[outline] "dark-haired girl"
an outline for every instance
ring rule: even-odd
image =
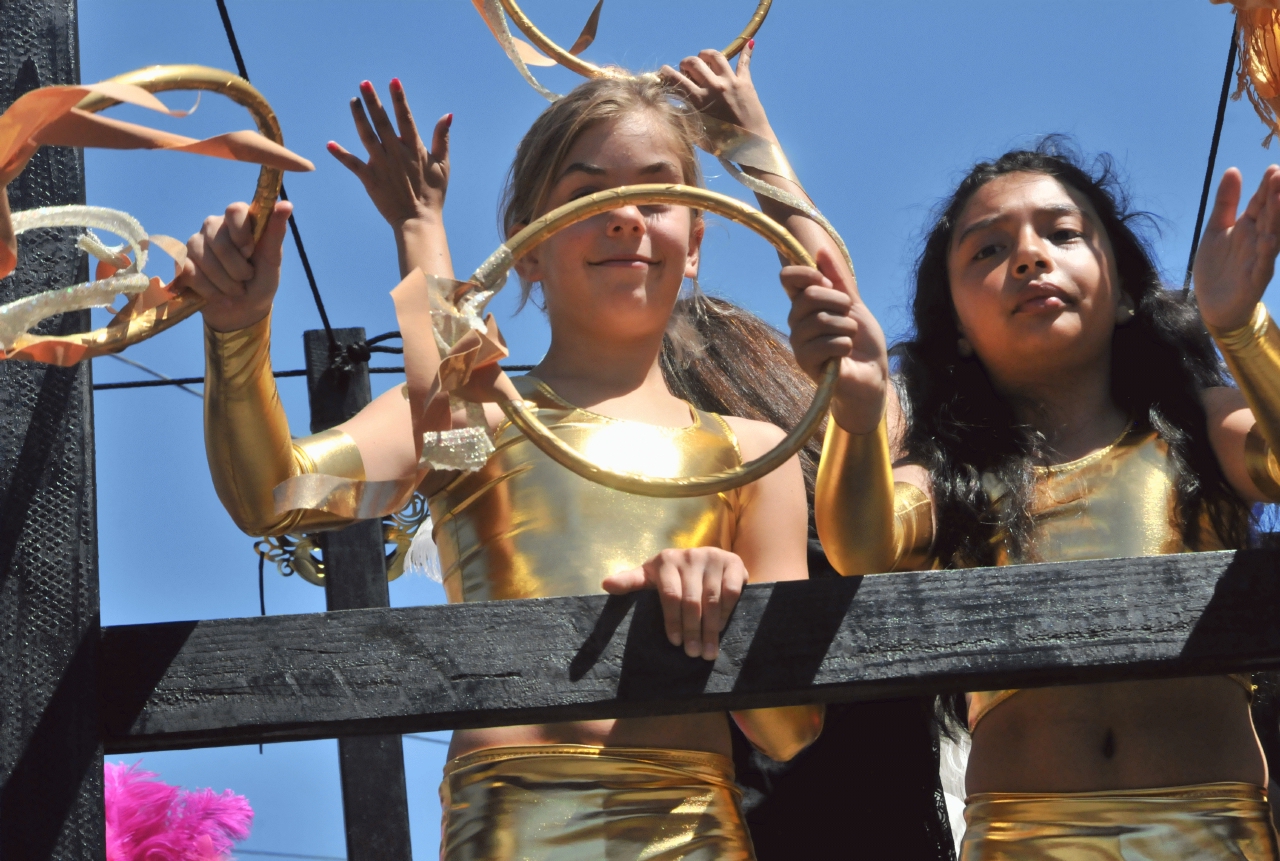
[[[1240,547],[1248,540],[1250,503],[1280,498],[1274,447],[1280,440],[1280,336],[1260,303],[1280,245],[1280,168],[1271,167],[1239,217],[1242,178],[1234,168],[1224,175],[1196,264],[1196,300],[1165,289],[1108,162],[1091,172],[1052,138],[1033,151],[1017,151],[975,166],[945,203],[918,263],[913,304],[914,336],[895,348],[904,405],[891,394],[885,420],[863,385],[836,394],[817,482],[817,525],[829,558],[843,575],[930,566],[958,567],[1148,555]],[[1265,795],[1267,769],[1250,718],[1248,677],[1223,676],[973,693],[954,706],[972,733],[962,859],[1276,859],[1279,855]],[[811,270],[793,269],[793,342],[800,365],[813,376],[831,356],[847,360],[860,328],[849,293]],[[1239,387],[1232,388],[1215,352],[1215,339]]]

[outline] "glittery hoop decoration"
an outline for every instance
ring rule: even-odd
[[[588,78],[605,77],[615,75],[615,71],[597,66],[564,49],[539,30],[521,9],[515,0],[500,0],[502,8],[515,24],[518,29],[528,37],[530,41],[554,61],[568,69]],[[723,51],[725,57],[730,59],[737,55],[758,30],[769,12],[773,0],[759,0],[755,9],[745,28]]]
[[[259,134],[275,143],[282,144],[283,140],[278,120],[266,99],[244,79],[224,70],[196,65],[185,64],[147,67],[114,77],[109,81],[134,85],[153,93],[174,90],[196,90],[220,93],[248,109],[254,118]],[[84,349],[117,352],[169,328],[200,310],[205,301],[197,293],[186,291],[129,320],[125,324],[100,328],[88,333],[62,336],[31,335],[23,339],[25,345],[47,345],[53,348]],[[99,303],[96,298],[113,286],[119,288],[116,293],[130,293],[145,260],[145,255],[136,258],[135,272],[124,272],[120,281],[111,279],[54,290],[29,299],[48,311],[40,319],[55,313],[109,303],[110,297]],[[274,167],[262,166],[249,212],[256,239],[261,236],[282,184],[282,171]],[[90,93],[77,106],[81,111],[96,113],[121,102],[100,93]],[[6,327],[0,329],[0,345],[11,341]],[[15,229],[27,213],[13,214]],[[143,240],[147,236],[135,222]],[[136,293],[149,286],[144,281]],[[95,207],[79,207],[109,212]]]
[[[91,232],[78,237],[77,246],[104,262],[119,266],[119,271],[109,277],[27,296],[0,307],[0,349],[9,349],[18,338],[41,321],[56,314],[108,305],[119,295],[137,295],[148,287],[151,281],[142,271],[147,261],[148,236],[140,223],[127,213],[96,206],[71,205],[42,208],[15,213],[12,217],[14,235],[41,228],[82,227],[108,231],[124,239],[134,254],[130,261],[117,249],[105,247]]]
[[[752,229],[770,242],[787,260],[796,265],[816,266],[806,249],[781,225],[763,213],[735,199],[704,189],[673,184],[649,184],[613,188],[577,199],[533,221],[490,256],[467,282],[466,291],[484,296],[499,291],[514,260],[559,231],[571,225],[625,205],[668,204],[712,212]],[[589,460],[552,434],[523,401],[499,401],[504,414],[530,441],[553,460],[582,477],[611,488],[638,495],[669,498],[705,496],[723,492],[754,482],[786,462],[807,443],[824,418],[837,380],[838,361],[829,361],[812,403],[800,421],[774,449],[759,458],[728,470],[704,476],[669,478],[609,470]]]

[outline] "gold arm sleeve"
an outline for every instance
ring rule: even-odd
[[[815,496],[815,516],[820,541],[834,568],[844,577],[916,569],[925,566],[933,536],[931,502],[922,490],[907,482],[894,482],[888,444],[887,422],[883,417],[876,431],[865,435],[850,434],[829,418],[818,472]]]
[[[1233,376],[1254,416],[1256,424],[1246,438],[1245,455],[1248,472],[1259,492],[1272,501],[1280,501],[1280,467],[1274,454],[1280,439],[1280,334],[1263,304],[1259,302],[1250,321],[1238,329],[1222,332],[1209,328],[1219,347]]]
[[[825,706],[821,704],[802,705],[730,712],[731,716],[752,746],[773,760],[781,762],[789,761],[815,741],[821,733],[825,718]]]
[[[346,521],[324,512],[299,510],[276,515],[273,490],[281,482],[296,475],[321,472],[347,478],[364,479],[364,468],[357,445],[347,433],[335,428],[296,440],[290,438],[287,419],[278,396],[270,362],[270,316],[245,329],[224,333],[205,328],[206,375],[204,405],[206,451],[216,493],[237,526],[252,537],[341,526]]]

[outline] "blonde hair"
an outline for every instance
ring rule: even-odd
[[[583,133],[595,124],[644,110],[662,120],[670,131],[678,152],[684,185],[703,186],[697,147],[703,133],[696,112],[679,100],[672,89],[655,76],[638,77],[605,77],[589,80],[549,106],[535,121],[518,146],[515,158],[508,172],[500,207],[503,236],[509,236],[516,225],[529,223],[539,214],[569,151]],[[528,300],[532,284],[522,282],[521,307]]]

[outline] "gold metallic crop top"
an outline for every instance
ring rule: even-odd
[[[1202,547],[1190,548],[1183,543],[1176,508],[1176,468],[1169,458],[1167,444],[1153,431],[1128,430],[1111,445],[1077,460],[1052,467],[1038,468],[1034,497],[1030,506],[1034,525],[1031,544],[1018,558],[1010,558],[1002,535],[997,535],[997,565],[1033,562],[1061,562],[1124,557],[1147,556],[1225,549],[1208,522],[1204,522]],[[1010,698],[1017,690],[969,693],[968,717],[971,731],[992,708]],[[999,507],[1005,489],[987,475],[984,483],[993,503]],[[1252,687],[1249,676],[1232,676],[1249,691]]]
[[[495,431],[495,452],[479,471],[459,476],[429,500],[446,592],[450,602],[599,594],[604,577],[639,566],[665,548],[713,546],[731,550],[741,506],[741,491],[688,499],[660,499],[627,494],[588,481],[551,461],[505,420]],[[556,435],[592,460],[617,469],[669,477],[700,475],[741,464],[736,438],[722,417],[690,408],[694,422],[686,428],[671,428],[609,418],[570,405],[534,377],[515,379],[520,395],[536,404],[538,417]]]

